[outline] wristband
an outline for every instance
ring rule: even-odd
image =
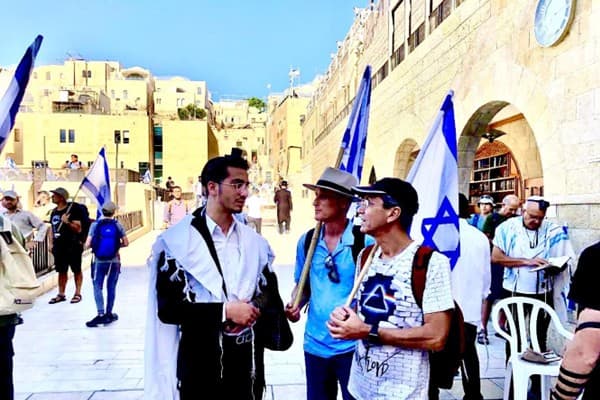
[[[378,333],[379,325],[379,323],[372,323],[370,331],[368,335],[368,341],[373,344],[378,345],[382,344]]]

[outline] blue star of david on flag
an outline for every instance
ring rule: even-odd
[[[423,240],[423,245],[429,246],[435,248],[449,258],[451,266],[455,265],[460,253],[460,247],[453,241],[443,239],[455,238],[458,240],[459,227],[458,216],[448,198],[445,196],[436,215],[430,218],[423,218],[421,229]],[[439,248],[443,245],[448,245],[447,248]]]
[[[419,198],[419,209],[413,220],[411,231],[411,237],[416,241],[432,247],[447,256],[453,269],[460,254],[458,204],[458,177],[456,132],[453,105],[453,94],[451,90],[447,95],[429,133],[407,178],[417,191]]]

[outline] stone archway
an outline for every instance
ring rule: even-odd
[[[543,172],[539,150],[534,133],[525,116],[513,105],[505,101],[490,101],[474,111],[461,131],[458,141],[459,190],[472,198],[484,194],[492,194],[498,203],[504,195],[514,193],[522,199],[534,194],[543,194]],[[477,165],[473,164],[477,156]]]
[[[412,138],[408,138],[403,141],[398,147],[395,154],[394,163],[393,176],[398,178],[405,179],[409,172],[415,160],[418,153],[418,145],[416,141]]]

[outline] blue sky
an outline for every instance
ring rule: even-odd
[[[118,60],[124,67],[139,66],[150,69],[155,76],[181,75],[195,80],[206,80],[215,100],[224,97],[264,97],[268,94],[267,83],[272,85],[271,91],[281,91],[289,85],[288,74],[290,67],[299,68],[301,73],[299,81],[303,83],[310,81],[316,74],[325,72],[330,60],[330,54],[336,50],[336,41],[344,38],[353,20],[353,6],[367,6],[368,0],[273,0],[253,1],[231,0],[33,0],[11,0],[2,2],[2,23],[0,27],[0,65],[12,65],[17,63],[26,48],[39,33],[45,37],[36,64],[61,64],[69,54],[91,60]]]

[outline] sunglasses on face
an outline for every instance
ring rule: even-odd
[[[328,271],[328,277],[332,283],[340,283],[340,279],[338,270],[336,265],[331,254],[329,254],[325,259],[325,266]]]

